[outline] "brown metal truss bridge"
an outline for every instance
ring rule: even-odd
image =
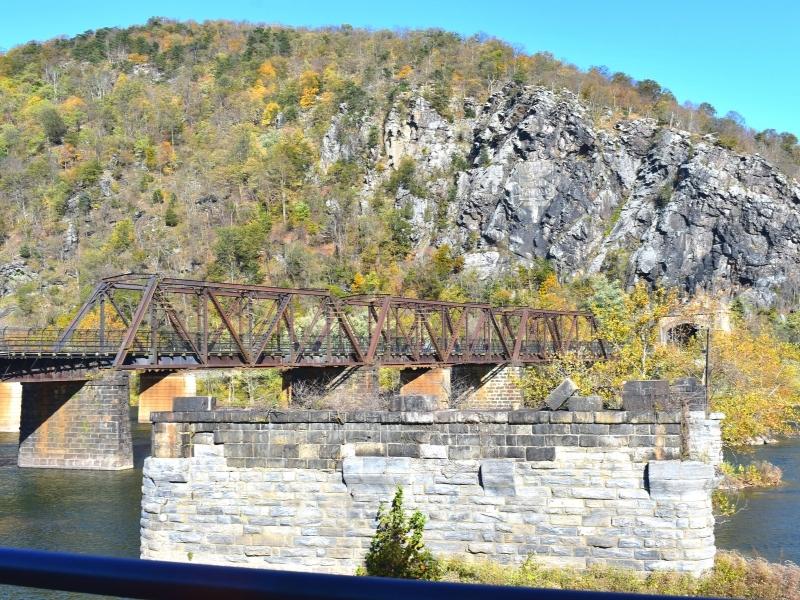
[[[0,329],[0,379],[21,381],[84,377],[87,371],[98,368],[171,371],[189,369],[280,367],[342,367],[369,366],[428,367],[467,364],[516,365],[546,362],[564,352],[580,351],[587,361],[605,358],[606,351],[593,316],[588,312],[542,310],[525,307],[493,307],[487,304],[434,301],[384,295],[362,295],[339,298],[324,290],[283,288],[179,279],[146,274],[123,274],[102,279],[66,329]]]

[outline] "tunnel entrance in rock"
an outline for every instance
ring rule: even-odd
[[[669,342],[682,346],[687,346],[697,338],[700,328],[696,323],[682,323],[670,328],[667,332],[667,338]]]

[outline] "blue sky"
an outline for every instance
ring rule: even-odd
[[[604,65],[615,71],[623,71],[637,79],[652,78],[671,90],[680,101],[711,102],[721,115],[732,109],[742,114],[750,127],[791,131],[800,136],[800,2],[769,0],[681,0],[653,2],[646,0],[577,0],[572,2],[507,0],[456,1],[450,0],[351,1],[343,0],[197,0],[177,2],[147,0],[90,2],[82,0],[41,0],[26,2],[2,2],[0,47],[7,49],[23,42],[79,33],[88,29],[143,23],[150,15],[201,21],[215,18],[294,25],[317,26],[347,23],[356,26],[379,28],[439,27],[468,35],[482,31],[533,52],[545,50],[580,67]]]

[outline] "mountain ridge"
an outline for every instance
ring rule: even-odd
[[[756,306],[786,308],[796,305],[798,281],[792,270],[798,259],[797,183],[770,163],[794,174],[800,167],[800,150],[790,134],[750,131],[733,115],[717,117],[709,105],[681,106],[658,83],[594,69],[584,73],[543,53],[528,56],[492,38],[465,38],[442,31],[368,32],[347,27],[312,30],[217,22],[185,23],[154,19],[140,28],[108,29],[13,49],[0,56],[0,191],[1,195],[0,306],[7,322],[53,323],[100,277],[122,270],[142,269],[178,275],[332,288],[339,292],[386,292],[425,296],[486,297],[502,275],[519,265],[536,268],[546,262],[565,280],[600,273],[629,285],[637,281],[741,299]]]

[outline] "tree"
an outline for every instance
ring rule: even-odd
[[[164,217],[165,221],[165,225],[169,227],[175,227],[179,224],[179,219],[176,210],[176,196],[172,194],[168,203],[165,213]]]
[[[389,511],[385,511],[385,504],[381,503],[377,516],[378,526],[365,559],[366,574],[371,576],[413,579],[438,580],[442,575],[442,568],[423,543],[423,531],[426,519],[421,512],[415,511],[410,517],[406,517],[403,507],[403,490],[398,486]]]
[[[214,246],[215,259],[209,267],[208,274],[210,278],[218,281],[244,279],[253,283],[260,283],[263,279],[263,274],[261,268],[261,255],[264,249],[271,224],[265,212],[261,211],[253,220],[243,225],[224,227],[217,230],[217,240]]]
[[[39,118],[47,139],[53,144],[60,144],[64,136],[67,132],[67,127],[61,116],[55,108],[50,107],[46,107],[39,113]]]
[[[106,244],[107,250],[111,252],[118,253],[130,249],[135,242],[135,238],[133,222],[129,219],[123,219],[115,224],[113,228]]]

